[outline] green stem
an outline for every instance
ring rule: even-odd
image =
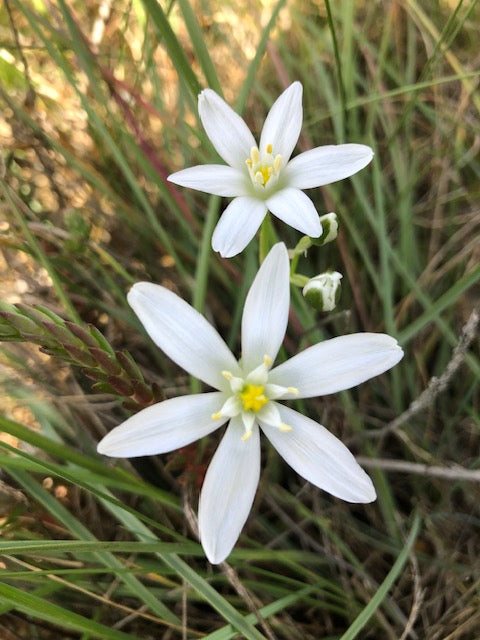
[[[270,250],[277,240],[277,237],[275,231],[271,222],[270,214],[268,212],[263,221],[260,229],[259,242],[259,265],[261,265]]]

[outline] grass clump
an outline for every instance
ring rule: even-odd
[[[1,191],[0,371],[2,386],[0,509],[1,513],[0,635],[24,638],[242,638],[467,640],[480,635],[478,536],[479,371],[478,347],[479,129],[477,2],[437,2],[426,12],[420,3],[282,2],[236,4],[179,1],[165,6],[156,2],[79,3],[7,0],[0,9]],[[224,94],[257,134],[276,95],[295,79],[304,86],[304,126],[298,149],[345,142],[365,143],[376,151],[372,165],[353,178],[310,192],[319,212],[336,211],[342,228],[337,242],[299,258],[299,267],[310,277],[331,267],[344,273],[341,303],[334,314],[317,314],[295,293],[286,356],[318,339],[358,331],[384,331],[398,337],[406,355],[397,368],[352,391],[305,402],[304,409],[350,446],[374,479],[379,498],[373,505],[352,507],[304,483],[268,448],[254,509],[229,561],[212,570],[196,538],[194,514],[200,486],[218,436],[164,456],[113,463],[95,454],[96,442],[131,413],[157,400],[187,393],[193,384],[147,338],[126,302],[126,291],[137,280],[152,280],[176,291],[208,316],[236,353],[243,300],[256,270],[256,246],[227,262],[210,250],[210,236],[222,206],[220,199],[173,186],[165,177],[182,167],[215,161],[196,111],[197,92],[206,85]],[[298,233],[279,223],[273,230],[291,249],[298,243]]]

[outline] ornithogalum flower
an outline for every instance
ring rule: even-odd
[[[268,211],[294,228],[311,237],[320,237],[322,229],[314,204],[302,190],[325,185],[348,177],[365,167],[373,157],[372,148],[361,144],[346,144],[321,146],[302,153],[289,160],[299,137],[302,123],[302,84],[294,81],[280,96],[272,106],[265,121],[258,145],[243,119],[229,107],[223,99],[209,88],[200,93],[198,101],[199,114],[206,132],[216,150],[227,165],[216,164],[195,166],[172,174],[168,179],[179,185],[234,199],[224,211],[213,233],[212,247],[224,257],[231,257],[242,251],[254,236]]]
[[[346,501],[364,503],[373,501],[376,496],[372,482],[348,450],[335,436],[313,420],[279,403],[280,399],[308,398],[347,389],[389,369],[401,359],[402,351],[394,339],[385,334],[359,333],[333,338],[310,347],[276,367],[272,368],[286,331],[289,303],[289,262],[285,244],[279,243],[273,247],[261,267],[248,293],[242,317],[242,358],[237,361],[221,337],[202,315],[171,291],[161,286],[143,282],[135,284],[129,293],[128,300],[154,342],[175,362],[189,373],[217,390],[169,399],[142,410],[106,435],[98,446],[98,452],[115,457],[130,457],[164,453],[189,444],[227,423],[227,429],[209,466],[201,492],[199,507],[199,527],[201,542],[209,561],[217,564],[226,558],[235,544],[251,508],[260,474],[260,429],[264,433],[279,453],[298,474],[319,487]]]

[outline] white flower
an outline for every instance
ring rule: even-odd
[[[349,388],[387,370],[398,362],[403,354],[395,339],[383,334],[361,333],[334,338],[308,348],[275,368],[271,367],[284,338],[289,310],[289,262],[285,244],[279,243],[273,247],[259,270],[246,299],[242,321],[242,359],[237,361],[221,337],[205,318],[174,293],[161,286],[144,282],[135,284],[128,295],[128,300],[153,340],[173,361],[217,391],[172,398],[142,410],[111,431],[98,445],[98,451],[109,456],[132,457],[164,453],[189,444],[228,422],[227,429],[207,471],[199,502],[199,528],[202,545],[210,562],[219,563],[228,556],[236,541],[251,509],[260,473],[260,428],[289,465],[305,479],[336,496],[350,502],[371,502],[376,496],[372,482],[345,446],[326,429],[309,418],[276,402],[280,399],[305,398],[332,393]]]
[[[223,99],[209,88],[200,93],[198,103],[199,114],[206,132],[217,152],[228,165],[204,165],[188,168],[170,175],[168,179],[176,184],[221,196],[234,198],[223,213],[213,233],[212,247],[224,257],[232,257],[244,249],[258,230],[268,210],[280,219],[310,237],[319,237],[322,231],[317,212],[311,200],[301,190],[325,185],[351,176],[366,166],[373,157],[373,150],[366,145],[356,144],[331,145],[314,148],[290,159],[300,133],[302,122],[302,84],[294,81],[280,96],[272,106],[265,121],[258,146],[243,119],[230,108]]]

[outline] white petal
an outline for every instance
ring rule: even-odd
[[[264,202],[258,199],[250,197],[238,197],[233,200],[224,211],[214,231],[212,238],[212,248],[220,253],[222,257],[229,258],[234,256],[241,252],[251,240],[260,226],[267,212],[267,208]]]
[[[229,555],[238,538],[251,509],[259,479],[260,469],[260,441],[258,428],[254,428],[250,437],[245,440],[241,440],[245,432],[241,419],[236,418],[231,421],[219,446],[209,466],[201,492],[199,506],[199,524],[200,538],[207,557],[212,564],[220,563]]]
[[[256,146],[256,141],[244,121],[220,96],[210,89],[206,89],[200,93],[198,101],[199,114],[206,132],[217,152],[229,165],[241,171],[245,170],[245,160],[250,157],[251,148]]]
[[[353,175],[370,163],[374,154],[370,147],[360,144],[344,144],[340,145],[329,145],[318,147],[300,154],[291,160],[282,172],[282,177],[288,185],[301,189],[306,189],[326,185]]]
[[[281,220],[294,228],[311,237],[320,237],[322,229],[318,214],[310,198],[300,190],[295,188],[287,187],[269,197],[266,202],[268,209]]]
[[[215,195],[226,197],[234,197],[248,194],[249,192],[247,181],[248,175],[226,165],[197,165],[199,166],[190,167],[172,174],[168,177],[169,181],[182,186],[187,187]]]
[[[289,301],[290,297],[289,280],[289,262],[286,248],[283,243],[278,243],[272,248],[262,264],[249,290],[244,307],[242,322],[242,364],[244,371],[248,372],[262,363],[265,354],[274,361],[284,338],[288,320]]]
[[[133,457],[165,453],[184,446],[210,433],[222,425],[222,421],[211,419],[212,413],[216,412],[223,402],[224,394],[217,392],[208,393],[172,398],[146,408],[131,417],[108,433],[98,444],[97,451],[102,454],[114,457]],[[223,423],[228,419],[224,418]]]
[[[351,388],[389,369],[399,362],[404,353],[395,339],[385,334],[375,333],[357,333],[338,337],[319,343],[304,350],[270,372],[269,382],[286,386],[293,386],[298,389],[300,398],[326,395]]]
[[[141,281],[132,287],[127,297],[130,304],[152,339],[167,356],[189,373],[217,389],[228,389],[228,384],[220,372],[227,370],[237,376],[239,372],[238,363],[221,337],[205,318],[180,297],[162,286]]]
[[[284,164],[288,161],[298,140],[302,124],[302,86],[300,82],[294,82],[282,93],[272,106],[268,114],[263,127],[260,143],[260,150],[263,152],[268,144],[272,144],[274,156],[281,154]]]
[[[310,482],[337,497],[352,503],[367,503],[376,499],[375,489],[371,480],[342,442],[321,425],[293,410],[281,405],[277,405],[284,423],[292,427],[292,431],[282,431],[275,427],[268,426],[259,419],[262,429],[277,451],[296,472]]]

